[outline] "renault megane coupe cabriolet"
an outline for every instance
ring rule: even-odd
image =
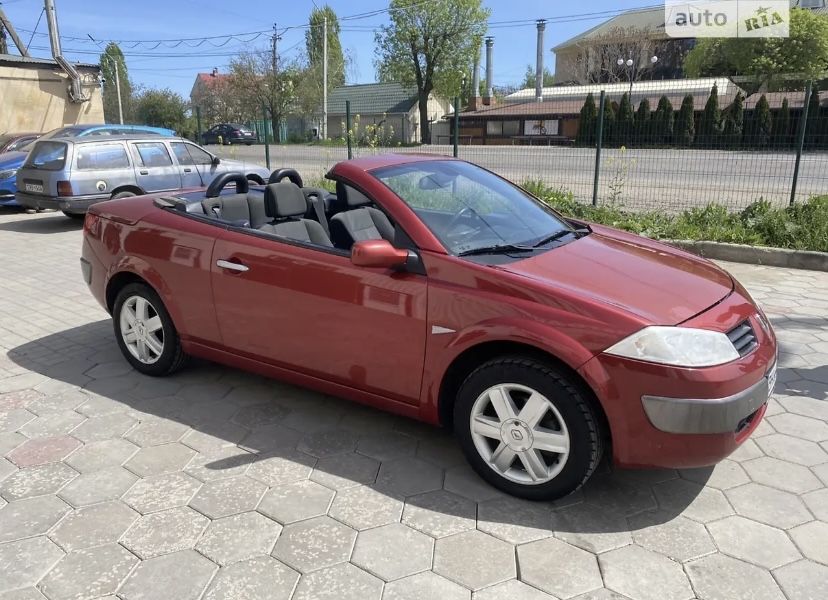
[[[305,187],[295,170],[274,171],[267,186],[252,186],[243,174],[225,173],[206,190],[114,200],[91,206],[85,220],[81,271],[94,296],[112,315],[117,341],[126,359],[141,373],[158,376],[175,372],[189,355],[216,361],[453,429],[471,465],[487,482],[511,494],[532,499],[552,499],[574,491],[589,478],[605,451],[619,467],[695,467],[713,464],[730,454],[760,423],[776,378],[776,339],[768,320],[740,284],[718,266],[670,246],[609,228],[564,218],[519,187],[471,163],[436,156],[384,155],[338,163],[329,173],[337,193]]]

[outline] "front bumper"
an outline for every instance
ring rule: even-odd
[[[614,462],[620,466],[643,467],[685,468],[707,466],[720,461],[734,451],[758,426],[765,412],[776,362],[777,345],[772,331],[766,331],[758,316],[756,307],[738,289],[718,305],[682,325],[727,331],[746,319],[750,321],[757,339],[757,347],[741,359],[723,365],[705,368],[682,368],[659,365],[600,353],[580,368],[579,372],[595,391],[607,417],[610,429]]]
[[[74,196],[70,197],[54,197],[29,194],[22,192],[18,192],[16,196],[17,202],[21,205],[27,208],[42,209],[51,209],[60,210],[65,212],[81,214],[86,212],[90,205],[110,199],[109,195]]]

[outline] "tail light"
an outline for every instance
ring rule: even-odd
[[[233,133],[231,134],[240,135],[243,133],[241,130],[235,129],[231,132]]]
[[[67,196],[74,196],[72,186],[70,181],[63,180],[57,182],[57,195],[62,197]]]
[[[84,219],[84,230],[90,235],[95,238],[99,238],[100,224],[100,217],[96,214],[91,212],[87,212]]]

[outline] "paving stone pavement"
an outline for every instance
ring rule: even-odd
[[[454,441],[446,432],[228,368],[197,362],[171,378],[156,380],[136,374],[120,356],[109,319],[89,294],[77,267],[81,225],[58,214],[28,215],[0,211],[0,255],[13,258],[0,266],[0,599],[189,599],[530,600],[549,598],[587,600],[823,600],[828,597],[828,274],[726,263],[768,313],[781,342],[779,380],[764,423],[747,443],[715,469],[616,471],[605,464],[583,490],[555,503],[529,503],[509,497],[486,485],[466,466]]]

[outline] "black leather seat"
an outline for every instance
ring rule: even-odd
[[[330,234],[337,248],[349,249],[357,241],[376,239],[384,239],[393,243],[395,232],[394,227],[385,214],[380,210],[371,206],[371,200],[356,189],[338,182],[337,187],[338,202],[346,204],[347,210],[338,213],[330,219]]]
[[[257,229],[271,221],[267,216],[264,204],[264,197],[257,193],[249,193],[221,196],[207,199],[202,202],[205,214],[225,222]]]
[[[331,241],[321,224],[316,221],[303,218],[308,209],[308,204],[302,189],[292,182],[283,182],[266,185],[264,199],[265,214],[273,221],[257,228],[262,232],[274,234],[281,237],[315,244],[328,247],[333,247]]]

